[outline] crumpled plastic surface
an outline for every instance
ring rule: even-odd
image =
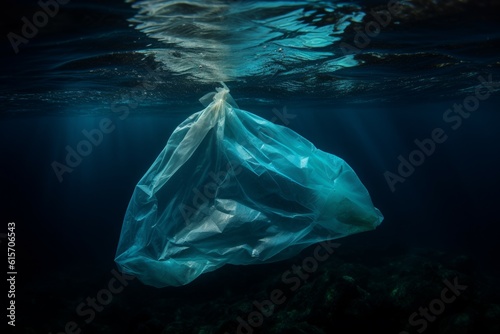
[[[381,223],[383,216],[373,205],[368,192],[352,169],[340,158],[315,148],[313,144],[290,129],[273,123],[237,107],[225,85],[206,98],[213,100],[205,109],[192,115],[176,128],[160,155],[136,186],[125,216],[115,260],[121,270],[139,278],[143,283],[157,287],[186,285],[203,273],[212,271],[226,264],[244,265],[278,261],[292,257],[311,244],[373,229]]]

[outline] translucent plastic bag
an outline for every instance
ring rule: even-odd
[[[383,216],[373,205],[367,191],[355,173],[342,159],[319,150],[311,143],[290,129],[273,123],[238,108],[224,86],[208,97],[214,100],[203,110],[192,115],[176,128],[163,150],[136,187],[126,213],[115,260],[123,272],[136,276],[144,283],[157,287],[185,285],[206,272],[212,271],[226,264],[255,264],[283,260],[296,254],[311,244],[373,229],[381,223]]]

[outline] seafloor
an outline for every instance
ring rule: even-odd
[[[106,299],[101,291],[113,277],[110,271],[101,273],[90,272],[82,276],[82,268],[74,268],[71,274],[67,271],[38,280],[29,287],[30,307],[49,310],[49,316],[38,311],[38,319],[20,323],[24,333],[60,332],[72,320],[83,333],[159,333],[168,334],[191,333],[201,334],[250,333],[290,334],[371,333],[377,331],[385,333],[496,334],[500,333],[500,293],[494,277],[470,256],[443,252],[433,249],[406,249],[402,246],[384,246],[381,250],[367,249],[334,243],[330,245],[331,254],[315,245],[288,261],[256,266],[227,266],[217,271],[203,275],[188,286],[159,289],[145,286],[136,279],[130,279],[104,306],[98,303],[99,309],[91,315],[88,298],[101,297],[101,302]],[[57,288],[48,293],[43,284]]]

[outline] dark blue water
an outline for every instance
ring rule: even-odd
[[[154,1],[129,4],[119,1],[98,2],[73,0],[63,5],[29,38],[23,37],[24,16],[30,22],[41,7],[35,1],[7,2],[1,21],[4,37],[1,47],[0,122],[2,204],[0,233],[9,233],[8,222],[15,222],[16,304],[15,327],[7,324],[9,331],[23,333],[226,333],[245,332],[240,321],[257,309],[253,301],[267,299],[285,271],[311,254],[314,246],[291,260],[268,265],[225,268],[202,276],[186,287],[155,289],[132,279],[121,291],[103,295],[113,277],[114,258],[123,218],[135,185],[156,158],[178,123],[204,107],[197,100],[224,80],[240,108],[290,128],[314,143],[318,148],[343,158],[356,172],[385,218],[377,230],[336,240],[341,245],[330,259],[301,286],[258,325],[250,326],[253,333],[340,333],[374,330],[396,333],[498,333],[500,314],[498,283],[498,214],[500,178],[500,113],[500,44],[499,3],[495,1],[404,1],[391,16],[385,1],[296,1],[282,2],[225,1],[193,2]],[[469,287],[433,319],[413,324],[407,319],[441,295],[443,280],[457,277]],[[87,151],[68,168],[68,153],[79,148]],[[101,132],[93,145],[81,148],[87,134]],[[7,278],[7,238],[2,234],[2,257]],[[93,312],[87,298],[101,298]],[[26,40],[14,47],[11,33]],[[4,288],[3,310],[10,305]]]

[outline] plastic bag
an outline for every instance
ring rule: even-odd
[[[353,170],[340,158],[317,149],[308,141],[290,129],[270,122],[237,107],[225,85],[209,96],[213,100],[205,109],[192,115],[176,128],[160,155],[136,186],[125,216],[115,260],[122,271],[137,277],[144,283],[157,287],[185,285],[201,275],[227,264],[243,265],[277,261],[292,257],[311,244],[373,229],[381,223],[383,216],[373,205],[367,191]]]

